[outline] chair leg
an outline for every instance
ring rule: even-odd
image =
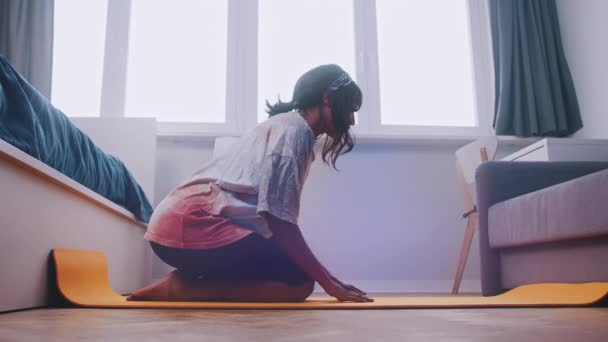
[[[466,263],[470,249],[471,244],[475,231],[477,219],[477,215],[472,213],[467,219],[467,225],[463,242],[461,250],[457,269],[454,281],[452,290],[452,294],[458,294],[460,286]]]

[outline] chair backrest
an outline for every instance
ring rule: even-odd
[[[462,147],[455,152],[457,162],[462,171],[462,173],[467,184],[473,184],[475,180],[475,171],[478,166],[485,161],[492,160],[495,158],[498,142],[497,137],[494,136],[490,137],[484,137],[477,140]]]
[[[455,152],[456,158],[456,165],[459,181],[464,198],[465,216],[476,211],[474,195],[475,191],[471,190],[475,181],[475,169],[482,163],[489,160],[493,160],[496,154],[498,142],[497,138],[495,137],[484,137],[464,146]]]

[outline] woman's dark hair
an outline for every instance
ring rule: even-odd
[[[349,119],[349,114],[360,109],[362,102],[362,93],[359,87],[341,67],[332,64],[319,66],[305,73],[298,79],[294,88],[291,102],[283,102],[279,99],[273,106],[266,100],[267,112],[270,116],[295,110],[305,110],[320,106],[327,91],[331,93],[329,104],[332,114],[332,121],[338,133],[337,139],[327,136],[323,145],[322,156],[323,161],[335,168],[336,161],[340,155],[350,152],[353,148],[354,143],[349,131],[350,126]]]

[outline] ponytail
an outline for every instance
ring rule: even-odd
[[[297,108],[296,102],[293,100],[289,102],[282,102],[279,97],[278,100],[274,105],[272,105],[267,101],[266,100],[266,105],[267,107],[266,112],[271,116],[292,111]]]

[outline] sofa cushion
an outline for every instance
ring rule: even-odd
[[[488,215],[488,233],[491,247],[512,247],[539,243],[604,235],[608,235],[608,170],[602,170],[588,175],[498,203],[490,207]]]

